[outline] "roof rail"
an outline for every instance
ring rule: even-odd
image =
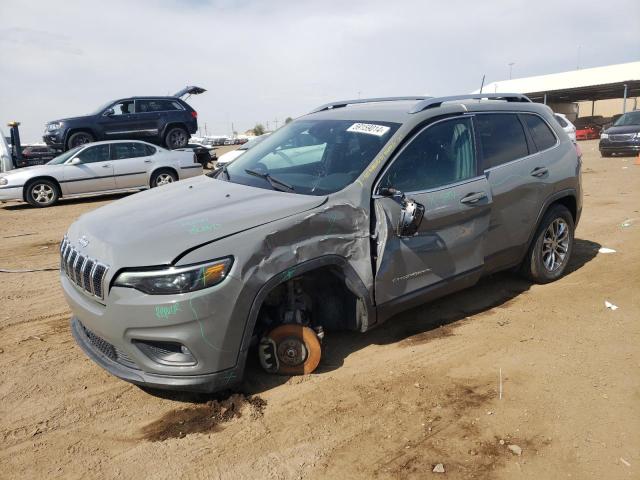
[[[456,95],[458,96],[438,97],[425,99],[416,104],[408,113],[413,114],[418,113],[427,109],[441,106],[442,103],[466,100],[476,100],[486,99],[503,100],[509,102],[532,102],[526,95],[515,93],[478,93],[479,94]]]
[[[346,107],[348,105],[379,102],[402,101],[413,100],[424,101],[432,97],[422,96],[406,96],[404,97],[385,97],[375,98],[359,99],[339,101],[325,104],[311,111],[310,113],[315,113],[331,109],[338,108]]]

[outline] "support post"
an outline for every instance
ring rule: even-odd
[[[546,106],[547,102],[547,95],[546,93],[544,95],[543,102]]]
[[[626,105],[628,88],[626,83],[624,86],[623,105],[622,114],[626,113]]]
[[[591,116],[594,116],[595,102],[595,100],[592,100],[592,105]]]

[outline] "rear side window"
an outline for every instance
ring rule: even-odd
[[[142,157],[147,156],[147,152],[145,144],[130,142],[132,143],[127,142],[125,143],[116,143],[112,144],[112,156],[114,160]]]
[[[182,110],[182,106],[176,101],[170,100],[149,99],[145,100],[136,100],[136,111],[139,113],[144,113],[165,111],[169,111]]]
[[[485,170],[529,155],[526,137],[523,127],[516,114],[509,114],[497,113],[495,114],[479,114],[475,116],[476,129],[483,155]]]
[[[78,154],[77,158],[78,158],[84,163],[91,163],[109,161],[109,145],[99,145],[97,146],[89,147]]]
[[[391,166],[379,186],[391,187],[404,192],[420,191],[434,188],[458,182],[474,177],[476,173],[476,159],[473,143],[473,137],[470,118],[457,118],[437,123],[428,127],[411,140]]]
[[[568,125],[568,123],[562,117],[558,115],[554,115],[554,117],[559,124],[562,128],[566,128]]]
[[[556,138],[555,136],[547,124],[539,116],[531,114],[523,114],[523,118],[530,132],[538,151],[545,150],[552,147],[556,144]]]
[[[147,156],[150,156],[155,154],[157,149],[149,145],[145,145],[146,153]]]

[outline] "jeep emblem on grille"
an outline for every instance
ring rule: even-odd
[[[78,241],[79,246],[82,248],[86,247],[89,243],[89,241],[87,237],[83,235]]]

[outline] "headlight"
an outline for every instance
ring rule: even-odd
[[[195,291],[210,287],[223,281],[228,273],[232,264],[232,257],[191,266],[165,268],[156,270],[136,271],[123,271],[114,282],[114,286],[134,288],[145,293],[153,295],[175,294]]]
[[[50,131],[54,131],[59,129],[62,125],[62,123],[60,122],[55,122],[47,125],[47,130]]]
[[[608,139],[609,135],[606,133],[601,133],[600,138],[603,139]]]
[[[8,180],[6,178],[2,177],[0,177],[0,185],[6,185],[8,184]]]

